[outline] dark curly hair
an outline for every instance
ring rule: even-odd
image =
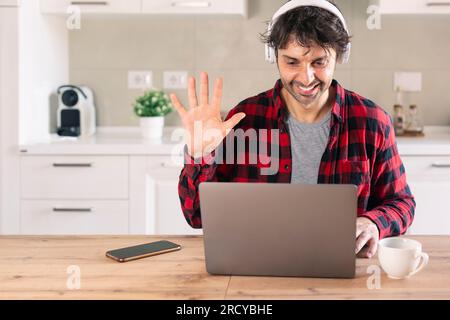
[[[339,18],[327,10],[318,7],[310,6],[304,6],[295,8],[281,15],[273,27],[271,33],[260,34],[262,42],[268,44],[275,49],[276,56],[278,57],[278,49],[285,49],[293,37],[299,45],[306,47],[310,47],[314,42],[328,52],[331,47],[337,52],[337,60],[341,57],[350,41],[350,37]],[[330,2],[337,7],[331,0]]]

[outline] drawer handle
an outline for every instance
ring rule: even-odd
[[[450,6],[450,2],[428,2],[425,4],[429,7],[439,7],[439,6],[443,7]]]
[[[108,1],[71,1],[71,5],[100,5],[105,6],[109,4]]]
[[[92,163],[53,163],[53,167],[92,167]]]
[[[434,168],[450,168],[450,163],[433,163],[432,166]]]
[[[207,1],[186,1],[184,2],[181,1],[177,2],[172,2],[171,5],[173,7],[180,7],[199,8],[206,8],[211,6],[211,2]]]
[[[92,212],[92,208],[60,208],[54,207],[53,210],[55,212]]]

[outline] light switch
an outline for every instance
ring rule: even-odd
[[[164,89],[186,89],[187,87],[187,83],[188,73],[185,71],[165,71],[163,76],[164,80]]]
[[[422,73],[420,72],[395,72],[394,77],[394,91],[397,91],[397,87],[400,91],[413,92],[420,92],[422,89]]]
[[[128,88],[131,89],[148,89],[152,87],[153,85],[153,75],[151,71],[129,71],[128,74]]]

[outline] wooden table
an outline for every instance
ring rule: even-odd
[[[430,255],[429,265],[421,272],[412,278],[404,280],[390,280],[382,271],[380,281],[381,288],[377,289],[370,266],[377,269],[378,259],[358,259],[356,279],[324,279],[268,277],[211,276],[206,272],[202,237],[101,236],[59,236],[55,237],[1,236],[0,241],[0,299],[422,299],[450,299],[450,236],[408,236],[422,242],[424,250]],[[166,239],[181,244],[183,249],[179,251],[121,264],[105,257],[106,250],[159,240]],[[80,288],[76,290],[76,282],[72,281],[78,267],[80,272]]]

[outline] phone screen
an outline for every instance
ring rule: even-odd
[[[165,240],[160,241],[139,245],[128,247],[123,248],[109,251],[106,253],[108,257],[115,258],[116,260],[123,261],[133,260],[133,258],[140,258],[154,254],[159,252],[174,251],[180,249],[180,245]]]

